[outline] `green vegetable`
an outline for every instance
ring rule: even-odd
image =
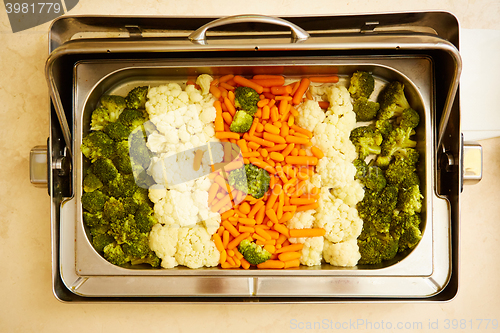
[[[128,127],[123,124],[119,122],[109,122],[103,129],[104,132],[112,139],[116,141],[127,140],[131,132],[131,131]]]
[[[149,119],[148,115],[147,113],[140,110],[127,108],[120,115],[118,121],[119,122],[127,126],[132,130],[136,129],[137,127],[141,125]]]
[[[387,120],[377,120],[375,123],[375,129],[382,135],[383,139],[386,139],[392,131],[393,131],[394,127],[391,121]]]
[[[109,198],[99,190],[95,190],[95,191],[83,193],[81,199],[82,205],[84,209],[91,213],[96,213],[102,211],[106,202]]]
[[[404,85],[397,81],[393,81],[385,86],[379,95],[378,100],[380,104],[380,108],[378,116],[378,119],[390,119],[396,117],[400,117],[405,109],[411,108],[405,96],[404,91]]]
[[[95,190],[99,189],[103,187],[103,184],[97,176],[92,173],[90,173],[84,178],[83,185],[83,190],[86,192],[91,192]]]
[[[144,258],[138,259],[132,259],[131,262],[132,265],[147,264],[151,265],[153,267],[159,267],[160,265],[160,260],[153,251],[150,251]]]
[[[144,109],[147,98],[148,88],[147,86],[139,86],[141,87],[136,87],[129,92],[125,99],[126,101],[126,105],[128,108],[135,109]]]
[[[118,244],[128,243],[132,243],[138,239],[140,235],[140,231],[138,229],[134,219],[134,215],[130,215],[122,219],[120,219],[112,222],[110,225],[111,226],[110,233],[115,239]]]
[[[99,158],[108,158],[112,157],[114,150],[114,143],[112,139],[107,135],[104,132],[99,131],[95,132],[92,132],[83,138],[81,148],[82,153],[93,162]]]
[[[405,128],[415,128],[419,125],[420,118],[419,114],[414,110],[412,108],[408,108],[408,109],[403,110],[399,124],[400,127]]]
[[[260,245],[256,245],[256,244],[245,239],[240,242],[238,249],[243,256],[250,264],[255,265],[262,263],[268,260],[272,255]]]
[[[109,111],[106,107],[100,107],[95,109],[92,113],[91,118],[91,129],[94,130],[101,130],[110,122],[110,118]]]
[[[252,196],[257,199],[261,198],[268,191],[270,182],[270,176],[267,171],[252,164],[246,164],[244,168],[243,167],[235,170],[231,171],[228,178],[229,184],[239,190]]]
[[[141,233],[135,240],[129,243],[122,244],[122,248],[125,254],[132,258],[141,259],[146,257],[149,253],[151,251],[149,247],[149,239],[147,234]]]
[[[113,162],[118,171],[125,174],[132,174],[133,170],[129,154],[128,140],[120,141],[115,143],[115,157],[113,158]]]
[[[105,225],[101,225],[90,229],[92,230],[91,231],[92,239],[92,244],[97,251],[99,252],[103,252],[105,247],[115,241],[113,237],[108,233],[109,229],[109,226]]]
[[[253,117],[245,111],[241,110],[238,110],[235,115],[232,121],[230,127],[230,132],[244,133],[248,131],[252,125],[253,121]]]
[[[118,174],[116,178],[109,182],[106,188],[107,195],[117,198],[121,198],[130,197],[137,191],[138,187],[135,182],[135,177],[131,174]]]
[[[375,119],[377,115],[378,111],[380,107],[379,103],[370,101],[365,97],[361,97],[354,101],[353,110],[356,114],[356,119],[358,122],[363,121],[370,121]]]
[[[389,233],[377,233],[374,235],[370,236],[363,240],[358,239],[358,244],[361,257],[358,263],[361,264],[376,264],[380,263],[384,260],[388,260],[394,258],[397,253],[398,253],[399,239],[394,237]]]
[[[399,212],[394,218],[395,222],[394,233],[399,239],[399,253],[407,249],[410,249],[416,246],[422,237],[421,230],[420,232],[419,226],[421,222],[420,215],[418,214],[410,214],[403,212]]]
[[[103,95],[100,100],[101,106],[108,110],[109,120],[107,121],[111,122],[115,122],[118,118],[122,111],[125,109],[126,105],[125,99],[123,97],[115,95]]]
[[[370,73],[362,71],[356,71],[351,77],[350,81],[349,92],[352,98],[357,99],[361,97],[369,98],[374,89],[375,82],[374,78]]]
[[[257,111],[258,107],[256,106],[260,99],[259,95],[254,89],[247,87],[237,87],[234,92],[235,96],[235,105],[238,109],[246,111],[249,115],[254,116]]]
[[[383,172],[378,166],[367,165],[365,161],[361,159],[358,159],[353,162],[357,170],[355,177],[355,179],[359,179],[365,187],[375,191],[379,191],[383,189],[386,185],[386,180]]]
[[[118,200],[113,197],[111,197],[105,204],[103,208],[103,218],[107,221],[112,222],[116,222],[126,217],[124,207],[121,201]]]
[[[92,168],[93,173],[105,184],[115,179],[118,175],[118,171],[111,160],[106,158],[99,158],[93,163]]]
[[[350,140],[355,146],[358,153],[358,158],[362,159],[366,158],[369,154],[380,154],[381,150],[380,146],[383,139],[380,133],[369,126],[361,126],[363,127],[358,127],[352,130],[350,134]]]
[[[142,233],[148,233],[151,229],[157,222],[156,218],[154,216],[154,212],[152,208],[146,203],[140,203],[134,216],[135,220],[138,230]]]
[[[414,148],[416,145],[416,141],[411,140],[410,138],[414,133],[413,129],[409,128],[405,128],[397,127],[390,133],[386,139],[384,139],[381,145],[381,155],[377,159],[377,165],[384,167],[388,165],[392,158],[395,153],[399,150],[409,148]]]
[[[130,261],[130,257],[126,254],[125,253],[120,245],[115,243],[112,243],[105,246],[103,250],[105,259],[109,261],[111,263],[120,266],[126,265],[125,264]]]
[[[422,206],[422,201],[423,197],[420,191],[419,185],[413,185],[406,188],[400,188],[398,199],[397,206],[401,211],[411,214],[416,213],[420,213]]]
[[[148,148],[146,144],[147,140],[147,135],[144,126],[140,126],[135,130],[132,133],[129,137],[129,154],[132,164],[133,169],[137,164],[143,168],[148,168],[150,163],[151,153]]]
[[[85,211],[84,213],[83,211],[83,220],[84,224],[90,228],[98,226],[102,224],[107,224],[107,222],[103,220],[103,217],[102,212],[97,212],[94,214]]]

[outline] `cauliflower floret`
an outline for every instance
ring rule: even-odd
[[[332,194],[336,197],[340,199],[346,204],[354,208],[356,207],[356,204],[362,200],[364,196],[364,189],[361,183],[357,180],[353,180],[343,187],[337,187],[332,190]]]
[[[175,259],[177,260],[178,264],[186,266],[190,268],[199,268],[204,266],[209,267],[217,266],[220,259],[220,254],[206,229],[202,227],[198,226],[193,228],[180,228],[179,230],[177,246],[177,251],[175,254]]]
[[[288,221],[287,222],[287,227],[290,229],[301,229],[312,228],[313,222],[314,222],[314,218],[313,214],[317,213],[316,212],[316,211],[312,209],[310,210],[300,212],[296,212],[292,218]]]
[[[327,98],[330,103],[329,111],[338,116],[347,115],[350,113],[354,113],[353,110],[353,106],[351,100],[350,94],[345,86],[339,85],[334,85],[327,89],[326,92]],[[355,126],[355,119],[354,124]]]
[[[162,185],[156,184],[154,185],[152,185],[149,189],[149,198],[151,201],[151,202],[155,204],[167,196],[167,190]]]
[[[348,186],[354,180],[356,169],[352,162],[345,160],[344,155],[336,151],[330,156],[326,156],[319,160],[317,164],[316,169],[317,173],[321,176],[321,182],[322,186],[333,188],[344,187]]]
[[[355,266],[361,257],[357,243],[357,239],[353,239],[345,242],[337,243],[333,243],[326,239],[324,240],[323,255],[324,260],[334,266],[349,267]]]
[[[209,93],[210,85],[213,80],[213,79],[210,75],[206,74],[202,74],[198,76],[196,80],[196,84],[202,89],[202,93],[203,95],[207,95]]]
[[[165,268],[172,268],[178,265],[175,255],[177,251],[177,244],[178,240],[179,228],[177,227],[163,226],[160,224],[155,224],[150,232],[149,237],[149,245],[151,249],[155,252],[158,257],[162,259],[161,266]]]
[[[325,118],[325,114],[316,101],[309,100],[304,103],[300,104],[297,110],[299,114],[296,119],[297,123],[300,127],[304,128],[312,132],[318,123],[321,123]]]
[[[323,245],[324,241],[323,237],[309,237],[305,238],[291,238],[289,239],[291,243],[300,243],[305,244],[300,252],[301,253],[300,262],[302,265],[311,266],[320,265],[322,260]]]
[[[182,192],[176,190],[170,189],[165,197],[155,204],[154,209],[155,215],[160,223],[167,225],[190,226],[196,224],[199,220],[198,216],[199,210],[193,199],[193,195],[190,191]]]
[[[326,230],[324,238],[334,243],[351,240],[356,240],[362,230],[363,222],[359,217],[356,209],[347,205],[341,200],[333,196],[327,188],[322,188],[320,193],[319,204],[315,218],[314,227],[318,228],[322,228]]]

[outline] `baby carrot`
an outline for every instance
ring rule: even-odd
[[[290,237],[294,238],[305,237],[313,237],[324,236],[326,232],[325,229],[321,228],[314,228],[310,229],[289,229]]]
[[[233,116],[235,115],[236,111],[236,110],[232,102],[231,101],[228,97],[224,97],[224,103],[229,113]]]
[[[280,223],[275,223],[273,227],[276,231],[288,237],[289,237],[289,231],[287,227]],[[288,213],[288,212],[284,214],[284,215]],[[291,212],[290,215],[292,215]]]
[[[300,265],[300,259],[292,259],[294,260],[285,261],[284,264],[284,268],[290,268],[299,267]]]
[[[222,112],[222,117],[224,121],[224,123],[228,125],[229,126],[232,122],[232,117],[230,113],[226,111],[227,112]],[[223,132],[225,129],[224,127]]]
[[[271,87],[271,93],[275,95],[282,95],[291,94],[292,90],[292,87],[288,86],[281,86],[277,87],[277,86],[275,87]]]
[[[284,262],[277,260],[268,260],[264,262],[257,265],[258,268],[263,269],[280,269],[284,268],[285,265]]]
[[[289,220],[293,217],[293,213],[289,211],[287,211],[285,212],[284,212],[282,216],[279,220],[279,223],[284,223]],[[286,207],[290,207],[290,206],[283,206],[283,211],[285,211],[285,208]],[[293,207],[295,207],[296,206],[291,206]]]
[[[257,213],[261,207],[263,207],[265,204],[263,200],[258,200],[253,206],[250,211],[247,215],[250,218],[254,218]]]
[[[245,232],[251,233],[251,234],[255,232],[255,229],[252,227],[245,226],[243,225],[238,227],[238,231],[242,233]]]
[[[256,223],[255,219],[251,218],[246,218],[242,217],[238,218],[238,220],[239,223],[251,226],[255,225]]]
[[[211,85],[209,89],[210,93],[212,93],[216,99],[219,99],[221,96],[221,92],[219,88],[214,85]]]
[[[303,205],[297,206],[296,212],[297,210],[297,212],[301,211],[305,211],[318,208],[319,206],[319,205],[316,201],[315,203],[307,205]]]
[[[303,78],[300,82],[300,83],[296,91],[295,90],[294,96],[292,102],[295,105],[299,105],[302,100],[302,98],[304,94],[307,90],[309,86],[310,82],[310,80],[306,78]]]
[[[336,83],[339,81],[339,77],[337,76],[320,76],[318,77],[309,77],[309,78],[311,82],[320,83]]]
[[[256,233],[262,237],[266,240],[271,240],[272,238],[270,234],[263,229],[262,228],[258,228],[255,230],[255,234]]]
[[[273,167],[269,164],[263,161],[258,159],[258,158],[253,157],[249,159],[251,164],[252,164],[265,170],[272,174],[275,174],[276,172],[275,168]]]
[[[228,81],[232,79],[233,79],[234,75],[232,74],[229,74],[225,75],[219,78],[219,83],[227,82]]]
[[[228,84],[224,82],[221,82],[219,86],[224,88],[228,90],[228,97],[230,96],[232,92],[235,88],[235,87]],[[233,102],[234,102],[234,94],[233,92],[233,96],[229,99]]]
[[[264,132],[263,134],[263,138],[266,140],[279,144],[282,144],[287,143],[286,139],[283,137],[277,134],[273,134],[268,132]]]
[[[262,109],[262,119],[269,119],[270,117],[270,109],[269,105],[265,105]]]
[[[230,222],[226,220],[227,221],[223,221],[222,224],[230,234],[234,237],[238,237],[240,234],[240,233]]]
[[[325,101],[319,101],[318,103],[321,109],[325,109],[325,110],[329,108],[330,104],[329,102]]]
[[[279,223],[279,221],[274,210],[272,209],[267,209],[265,212],[267,217],[273,222],[275,223]]]
[[[301,243],[295,243],[297,244],[293,244],[285,246],[284,246],[276,251],[276,253],[291,252],[299,251],[302,250],[303,246],[303,244]]]
[[[290,204],[295,205],[306,205],[313,204],[316,200],[312,198],[313,199],[309,199],[297,197],[298,198],[291,198],[290,200]]]
[[[287,156],[285,159],[286,163],[290,164],[299,165],[316,165],[318,162],[318,158],[314,156]]]
[[[247,133],[245,133],[243,137],[248,141],[251,141],[263,146],[269,147],[273,147],[275,143],[255,136],[251,136]],[[218,132],[218,133],[222,133],[223,132]],[[239,139],[239,135],[238,133],[238,137]],[[217,136],[217,132],[216,134]]]
[[[319,159],[323,158],[324,157],[324,153],[318,148],[314,146],[310,148],[312,149],[311,150],[314,156],[315,156]]]
[[[239,259],[241,260],[241,266],[245,269],[249,269],[250,267],[250,263],[246,260],[243,258]]]
[[[293,143],[306,145],[310,142],[308,138],[296,136],[294,135],[287,135],[285,138],[286,142],[289,143]]]
[[[216,110],[216,117],[214,123],[215,131],[218,132],[224,131],[224,121],[223,114],[220,101],[218,101],[218,100],[214,102],[214,106]]]
[[[228,243],[227,247],[228,249],[232,249],[238,246],[241,241],[246,238],[251,234],[249,233],[243,233],[241,234]]]
[[[256,223],[257,226],[262,224],[264,220],[265,214],[266,216],[265,212],[266,210],[264,204],[258,211],[255,217]]]
[[[213,236],[214,243],[219,251],[220,252],[224,251],[224,246],[220,237],[216,232]]]
[[[216,138],[221,139],[234,139],[239,140],[240,138],[240,137],[239,133],[229,132],[216,132]]]
[[[251,210],[250,206],[248,202],[242,202],[244,203],[240,204],[239,208],[240,212],[242,212],[244,214],[249,214],[250,210]]]
[[[253,79],[265,80],[268,79],[282,79],[284,83],[284,77],[282,75],[264,74],[257,74],[253,76]]]
[[[297,132],[304,134],[308,137],[311,138],[313,135],[313,133],[309,131],[308,130],[303,128],[296,125],[292,125],[291,128],[295,130]]]
[[[273,147],[269,147],[265,149],[269,152],[269,153],[275,151],[280,151],[286,148],[287,146],[287,144],[278,144]]]
[[[281,153],[275,152],[271,152],[269,156],[272,159],[278,162],[280,162],[284,161],[284,157]]]
[[[230,234],[228,230],[225,230],[223,233],[222,241],[224,249],[225,248],[226,248],[228,243],[229,243]]]
[[[266,123],[264,127],[264,131],[265,131],[271,134],[279,135],[280,133],[280,128],[277,127],[269,123]]]
[[[259,94],[261,94],[263,91],[263,86],[260,85],[245,78],[238,75],[235,75],[233,79],[237,84],[248,87],[253,89]]]
[[[213,200],[216,196],[219,189],[219,185],[215,182],[210,186],[208,193],[208,201],[209,203],[213,201]]]
[[[284,262],[287,261],[291,260],[298,259],[301,257],[301,253],[297,252],[287,252],[283,253],[280,253],[278,256],[279,260],[284,261]]]

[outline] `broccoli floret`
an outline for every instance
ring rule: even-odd
[[[133,169],[137,163],[139,165],[143,168],[148,168],[150,163],[151,153],[148,148],[146,144],[147,135],[143,125],[132,131],[132,133],[129,138],[129,154],[132,164]]]
[[[384,260],[388,260],[394,258],[398,251],[398,239],[393,237],[392,237],[390,233],[379,233],[375,235],[367,237],[365,240],[358,240],[359,251],[361,255],[361,258],[358,263],[361,264],[376,264],[380,263]]]
[[[394,127],[391,121],[383,119],[384,120],[377,120],[375,123],[375,127],[378,132],[382,135],[383,139],[386,139],[392,131],[393,131]]]
[[[140,235],[140,231],[138,229],[133,215],[126,216],[126,218],[114,221],[109,225],[111,226],[110,233],[115,239],[118,244],[126,243],[130,244],[134,242],[138,239]]]
[[[391,185],[387,185],[380,193],[379,200],[380,205],[379,208],[383,212],[392,214],[397,206],[399,189],[395,186]]]
[[[137,190],[135,192],[132,197],[137,204],[146,204],[151,206],[151,202],[148,195],[149,192],[147,188],[137,188]]]
[[[125,99],[127,107],[133,109],[144,109],[147,98],[148,91],[148,87],[146,86],[138,86],[140,87],[136,87],[129,92]]]
[[[420,213],[422,207],[422,203],[423,197],[420,191],[420,187],[418,185],[414,185],[407,188],[401,188],[399,192],[397,207],[400,210],[410,214],[416,213]]]
[[[379,103],[370,101],[365,97],[361,97],[354,101],[353,110],[356,114],[356,119],[358,122],[363,121],[370,121],[375,119],[377,115],[378,111],[380,107]]]
[[[420,118],[419,113],[412,109],[413,108],[409,108],[402,111],[401,119],[399,119],[399,126],[405,128],[409,127],[410,128],[416,128],[420,122]]]
[[[134,215],[136,212],[139,206],[139,204],[135,201],[133,197],[124,197],[126,198],[121,198],[120,201],[122,202],[125,213],[127,216],[130,215]]]
[[[109,198],[99,190],[96,190],[92,192],[87,192],[83,193],[81,197],[82,207],[89,212],[95,214],[95,213],[103,211],[104,206],[106,202]]]
[[[103,216],[101,212],[97,212],[94,214],[87,212],[83,212],[83,220],[84,224],[90,228],[91,228],[108,223],[103,219]]]
[[[91,130],[95,131],[102,130],[110,121],[109,111],[107,108],[103,107],[98,107],[92,112],[91,119]]]
[[[384,212],[380,210],[374,214],[370,216],[367,220],[373,227],[377,232],[382,233],[388,233],[392,224],[392,212],[390,213]]]
[[[112,160],[114,164],[118,171],[124,174],[132,174],[133,170],[131,163],[129,154],[128,141],[118,141],[115,146],[115,156]]]
[[[380,109],[378,115],[378,119],[390,119],[396,117],[400,117],[405,109],[411,108],[405,96],[404,91],[404,85],[397,81],[393,81],[385,86],[379,95]]]
[[[143,204],[140,204],[134,216],[137,227],[141,233],[147,233],[151,231],[151,229],[157,222],[156,218],[154,216],[154,212],[152,208],[147,204],[145,203],[141,203]]]
[[[239,190],[252,196],[257,199],[262,198],[269,188],[270,176],[267,171],[252,164],[246,164],[244,168],[235,169],[229,173],[228,180],[229,184]]]
[[[261,198],[268,191],[270,182],[270,176],[267,171],[252,164],[246,164],[245,168],[247,179],[248,194],[257,199]]]
[[[118,175],[118,171],[111,160],[106,158],[99,158],[93,163],[92,168],[94,174],[105,184],[115,179]]]
[[[353,164],[356,168],[355,180],[356,179],[361,180],[362,182],[368,172],[368,166],[364,160],[357,158],[353,163]]]
[[[97,132],[92,132],[83,138],[81,148],[82,153],[93,162],[99,158],[108,158],[112,157],[114,150],[114,143],[112,139],[108,135],[101,131],[95,131]]]
[[[141,233],[136,240],[128,244],[126,243],[121,246],[125,254],[129,256],[130,258],[139,259],[145,258],[149,253],[151,251],[149,247],[149,239],[147,234]]]
[[[160,260],[153,251],[150,251],[144,258],[138,259],[132,259],[131,262],[132,265],[147,264],[151,265],[154,268],[159,267],[161,262]]]
[[[416,142],[410,139],[413,134],[413,130],[410,128],[405,128],[397,127],[392,131],[386,139],[384,139],[381,145],[381,155],[377,159],[377,165],[382,166],[387,166],[395,152],[401,149],[412,148],[416,146]]]
[[[271,257],[271,254],[260,245],[256,245],[256,244],[245,239],[240,242],[238,249],[239,251],[249,263],[253,265],[257,265],[266,261]]]
[[[381,150],[380,146],[383,139],[380,133],[369,126],[361,126],[363,127],[358,127],[352,130],[350,134],[350,138],[351,142],[355,145],[358,153],[358,158],[362,159],[366,158],[370,154],[380,154]]]
[[[119,122],[110,122],[104,127],[103,131],[112,139],[116,141],[118,141],[127,140],[131,132],[129,128],[123,124]]]
[[[91,229],[92,240],[92,244],[93,246],[96,250],[97,251],[101,253],[107,245],[112,243],[115,241],[113,237],[108,233],[110,227],[103,225]]]
[[[100,100],[101,105],[108,110],[109,120],[109,122],[114,122],[118,120],[119,116],[126,106],[126,103],[125,98],[115,95],[103,95]]]
[[[386,171],[386,178],[389,183],[396,185],[400,187],[409,187],[415,185],[419,185],[420,181],[417,173],[416,172],[416,165],[418,161],[418,152],[413,149],[410,148],[398,151],[395,155],[395,159],[388,167]]]
[[[257,104],[260,100],[259,94],[253,89],[248,87],[237,87],[234,92],[235,96],[235,105],[238,109],[246,111],[249,115],[253,116],[258,110]]]
[[[107,221],[111,222],[115,222],[119,220],[124,218],[126,216],[125,213],[124,207],[121,201],[118,200],[113,197],[111,197],[105,204],[103,210],[103,218]]]
[[[366,170],[367,171],[363,179],[361,179],[362,183],[368,188],[374,191],[379,191],[383,189],[386,185],[386,180],[384,174],[384,173],[379,167],[375,166],[368,166]]]
[[[130,261],[130,257],[124,253],[123,249],[120,245],[115,243],[112,243],[105,246],[103,250],[105,259],[109,261],[111,263],[119,266],[123,266],[124,265]]]
[[[248,131],[252,125],[253,121],[253,117],[245,111],[241,110],[238,110],[235,115],[232,121],[230,127],[230,132],[244,133]]]
[[[126,108],[120,115],[118,121],[123,124],[127,126],[132,130],[133,130],[148,120],[148,116],[147,113],[141,111],[141,110]]]
[[[396,225],[393,233],[399,237],[399,253],[407,249],[410,249],[416,246],[422,237],[422,235],[419,226],[421,222],[420,215],[418,214],[410,214],[401,212],[394,218],[396,221]]]
[[[358,203],[356,207],[358,211],[359,216],[364,220],[368,219],[377,212],[379,208],[380,202],[379,192],[374,191],[367,189],[365,192],[363,199]]]
[[[107,188],[107,193],[111,196],[117,198],[131,197],[135,193],[139,186],[136,185],[134,176],[131,173],[130,175],[124,174],[119,174],[116,178],[109,182]]]
[[[375,82],[374,78],[370,73],[362,71],[356,71],[351,77],[350,81],[349,92],[352,98],[357,99],[361,97],[369,98],[374,89]]]
[[[103,187],[103,184],[97,176],[92,173],[88,173],[84,179],[83,184],[83,190],[86,192],[91,192],[95,190],[99,189]]]

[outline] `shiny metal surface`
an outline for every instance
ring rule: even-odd
[[[35,186],[44,188],[48,186],[48,179],[47,156],[47,146],[36,146],[31,149],[30,154],[29,162],[30,166],[30,179],[31,183]]]
[[[483,155],[482,148],[480,144],[476,142],[464,142],[463,147],[463,185],[473,185],[478,183],[482,179],[483,159]]]
[[[218,19],[217,19],[204,25],[189,35],[188,39],[195,43],[203,45],[207,45],[207,37],[206,35],[208,30],[219,26],[241,23],[248,23],[253,22],[264,23],[289,27],[292,35],[292,42],[296,43],[307,40],[310,36],[305,30],[294,24],[281,18],[258,15],[237,15]]]
[[[215,18],[206,18],[118,17],[64,17],[54,22],[49,35],[51,55],[47,63],[53,65],[47,75],[53,101],[51,116],[50,156],[53,160],[64,155],[64,130],[69,128],[68,135],[81,135],[77,141],[73,136],[66,146],[75,147],[83,132],[72,133],[74,107],[70,91],[74,78],[71,69],[79,60],[108,59],[120,68],[124,59],[134,58],[134,67],[153,55],[165,58],[203,59],[218,58],[221,54],[263,58],[276,64],[279,57],[305,57],[310,65],[316,58],[349,56],[344,65],[364,65],[387,67],[398,79],[400,74],[415,84],[410,86],[417,91],[415,97],[427,104],[432,112],[426,117],[424,135],[425,166],[426,223],[423,242],[401,262],[389,267],[342,269],[323,266],[319,269],[303,269],[280,275],[275,272],[228,273],[215,269],[192,270],[179,268],[171,270],[122,269],[105,262],[91,247],[78,219],[78,188],[74,186],[81,166],[76,163],[70,179],[50,171],[54,296],[63,301],[110,301],[241,302],[313,302],[446,301],[455,297],[458,287],[459,192],[456,187],[461,170],[459,165],[445,173],[436,165],[441,152],[436,149],[437,125],[450,104],[449,90],[456,82],[454,74],[458,44],[458,23],[452,14],[441,12],[415,12],[378,14],[285,18],[309,31],[312,37],[304,43],[290,45],[289,32],[282,30],[255,33],[253,25],[236,25],[210,31],[210,45],[195,45],[187,39],[188,34]],[[460,124],[458,96],[452,102],[450,121],[445,124],[446,134],[443,138],[443,147],[459,161],[461,156],[456,150]],[[405,68],[398,69],[397,58],[407,56],[432,62],[429,92],[413,76],[420,77],[421,67],[407,73]],[[77,261],[83,265],[87,260],[98,274],[83,274],[76,266]],[[287,294],[286,284],[303,288]],[[61,111],[68,120],[68,127],[59,121]],[[132,37],[125,26],[137,26]],[[77,254],[80,245],[89,252]],[[431,252],[419,252],[428,245]],[[433,259],[429,263],[424,257],[430,254]],[[439,244],[436,239],[448,239]]]

